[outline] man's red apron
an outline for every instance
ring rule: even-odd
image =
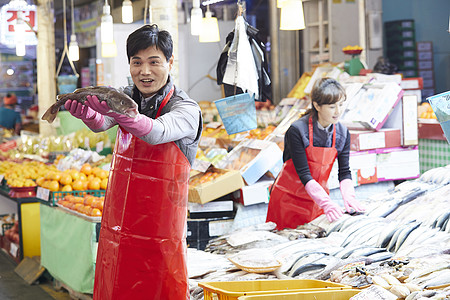
[[[151,145],[132,135],[119,127],[116,142],[108,185],[106,192],[98,249],[95,274],[94,300],[189,299],[188,277],[186,263],[186,229],[188,186],[190,165],[186,157],[174,142],[157,145]],[[173,89],[162,102],[157,117],[173,93]]]
[[[276,180],[271,191],[266,222],[271,221],[277,223],[277,229],[281,230],[285,228],[295,228],[300,225],[310,222],[323,213],[323,211],[307,193],[295,169],[292,159],[290,159],[284,163],[283,168]],[[312,120],[310,117],[309,122],[309,146],[305,149],[309,167],[312,176],[325,190],[328,194],[327,182],[334,162],[337,156],[337,151],[335,147],[336,130],[334,126],[332,147],[313,147],[313,129]]]

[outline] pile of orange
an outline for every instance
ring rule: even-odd
[[[88,194],[87,194],[82,197],[67,194],[63,199],[58,201],[58,205],[59,204],[67,208],[92,217],[101,217],[102,215],[104,201],[104,197],[98,197]]]
[[[75,169],[71,169],[64,171],[55,170],[47,172],[47,174],[36,179],[36,184],[51,191],[72,191],[95,190],[106,189],[108,180],[109,172],[98,167],[93,167],[88,163],[84,163],[79,171]]]
[[[423,102],[418,108],[418,110],[419,118],[424,119],[437,119],[437,118],[429,102]]]

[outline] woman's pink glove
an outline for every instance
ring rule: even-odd
[[[120,126],[130,133],[137,137],[141,137],[146,135],[152,130],[153,126],[153,120],[146,116],[138,113],[134,118],[124,115],[112,112],[105,101],[100,102],[96,96],[87,96],[86,105],[100,114],[108,116],[114,118]]]
[[[87,106],[81,103],[74,100],[67,100],[64,106],[65,106],[66,110],[68,111],[75,117],[82,120],[88,127],[94,130],[99,129],[104,123],[104,118],[103,116]]]
[[[347,212],[352,212],[352,208],[353,209],[357,212],[361,212],[365,211],[365,210],[364,206],[359,203],[356,199],[355,191],[354,188],[353,183],[351,179],[345,179],[340,182],[340,189],[344,204],[345,207]]]
[[[308,181],[305,187],[306,190],[309,195],[316,203],[318,205],[323,209],[329,221],[333,222],[339,219],[343,214],[342,208],[331,200],[329,196],[319,183],[313,179]]]

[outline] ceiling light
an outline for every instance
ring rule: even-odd
[[[209,10],[209,6],[207,6],[207,10],[205,14],[205,18],[202,19],[202,25],[201,32],[199,38],[199,42],[203,43],[212,42],[218,42],[220,41],[220,37],[218,23],[217,18],[213,17],[211,11]]]
[[[133,23],[133,11],[132,2],[129,0],[124,0],[122,4],[122,22],[125,23]]]
[[[196,36],[200,35],[202,24],[202,19],[203,13],[202,15],[202,10],[200,7],[200,0],[193,0],[193,7],[191,10],[191,16],[190,20],[191,24],[191,34]]]
[[[78,61],[79,59],[79,47],[76,38],[76,36],[73,32],[71,35],[71,39],[69,45],[68,56],[71,61]]]
[[[101,18],[101,42],[104,43],[113,43],[113,19],[110,13],[110,7],[105,0],[105,4],[103,7],[103,14]]]
[[[300,30],[305,29],[305,23],[303,9],[302,0],[286,0],[281,9],[280,26],[280,30]]]
[[[23,56],[26,54],[25,41],[25,37],[26,25],[23,19],[23,13],[21,10],[17,11],[17,18],[16,23],[14,27],[15,35],[16,51],[16,55],[19,56]]]

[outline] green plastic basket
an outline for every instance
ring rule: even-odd
[[[49,198],[48,201],[42,200],[44,199],[39,199],[41,202],[46,204],[50,206],[57,206],[56,203],[60,200],[61,200],[67,195],[71,195],[79,197],[83,197],[87,194],[92,195],[96,197],[101,197],[105,195],[105,190],[84,190],[82,191],[64,191],[50,192]]]

